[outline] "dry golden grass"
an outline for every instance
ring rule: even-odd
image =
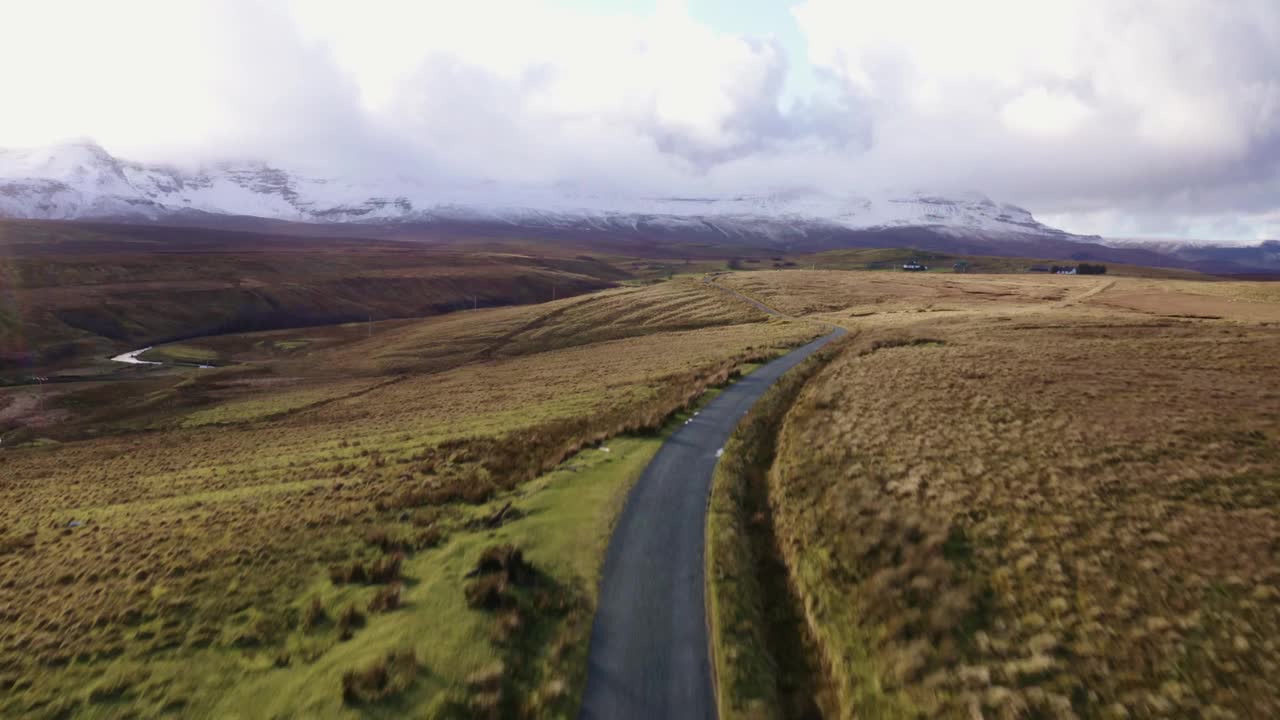
[[[873,283],[874,275],[781,274],[777,288],[758,275],[734,278],[748,292],[799,309],[835,311],[860,337],[805,388],[784,427],[770,484],[776,525],[808,618],[839,691],[842,715],[859,717],[968,716],[975,711],[998,717],[1272,717],[1279,716],[1280,630],[1280,342],[1270,285],[1110,279],[925,277]],[[1229,321],[1181,319],[1169,315],[1218,315],[1191,311],[1201,299],[1248,298],[1249,310]],[[909,296],[951,312],[886,312],[873,310]],[[1121,310],[1109,297],[1142,297]]]
[[[1180,317],[1280,324],[1280,283],[1220,282],[1180,282],[1132,280],[1108,289],[1085,301],[1093,305],[1168,317]]]
[[[831,271],[788,271],[737,273],[720,277],[718,282],[762,301],[789,314],[801,315],[839,311],[856,316],[900,312],[944,311],[966,308],[990,309],[1004,305],[1064,301],[1071,295],[1115,279],[1045,275],[964,275]]]
[[[315,371],[331,366],[377,371],[437,371],[472,361],[509,357],[597,342],[663,332],[717,326],[761,322],[766,317],[747,304],[710,289],[692,279],[684,278],[643,288],[623,288],[536,305],[457,313],[402,327],[392,335],[379,334],[363,342],[349,343],[332,351],[330,355],[310,356],[300,363]]]
[[[735,273],[721,276],[717,281],[791,315],[830,314],[859,323],[884,321],[878,316],[932,312],[975,314],[1037,311],[1053,305],[1094,307],[1109,315],[1133,313],[1171,317],[1203,317],[1238,321],[1280,323],[1280,284],[1097,276],[940,274],[830,271],[767,271]],[[901,318],[888,318],[889,323],[901,322]]]
[[[1170,283],[1155,281],[1141,281],[1133,280],[1130,286],[1138,288],[1167,289],[1175,288],[1184,293],[1199,296],[1221,297],[1236,301],[1280,303],[1280,283],[1268,282],[1231,281]]]
[[[805,387],[779,438],[779,460],[770,480],[778,536],[844,707],[864,717],[981,711],[991,714],[1274,716],[1280,544],[1277,437],[1280,432],[1278,293],[1263,284],[1039,276],[969,276],[787,271],[731,274],[717,281],[793,315],[815,314],[853,329],[853,346]],[[370,703],[391,714],[422,709],[395,704],[508,691],[510,676],[540,692],[533,705],[562,708],[580,647],[553,643],[546,678],[517,669],[520,648],[536,640],[495,615],[493,630],[508,670],[445,689],[454,680],[420,643],[413,663],[388,657],[399,622],[430,632],[419,606],[447,576],[425,579],[432,546],[453,564],[479,540],[475,503],[524,493],[526,481],[588,444],[620,432],[651,427],[742,365],[816,334],[814,325],[772,320],[726,292],[683,279],[534,306],[458,313],[428,320],[256,334],[187,343],[241,364],[219,370],[141,373],[139,381],[59,385],[36,404],[28,387],[0,394],[0,422],[44,418],[31,436],[46,439],[0,454],[0,714],[20,716],[202,714],[213,708],[282,707],[312,715],[353,715]],[[490,663],[494,651],[485,640],[458,665]],[[576,637],[584,637],[590,614],[573,606]],[[551,568],[559,552],[536,559]]]
[[[127,414],[126,420],[70,423],[57,442],[0,451],[0,688],[0,714],[24,715],[204,712],[247,679],[309,666],[362,629],[364,610],[392,617],[414,610],[400,606],[397,572],[385,571],[395,552],[413,553],[470,522],[466,508],[529,480],[589,443],[629,430],[652,428],[745,362],[770,356],[819,332],[811,324],[776,322],[713,289],[679,282],[543,307],[475,312],[377,331],[372,338],[348,337],[304,357],[288,351],[276,362],[94,385],[95,402]],[[347,700],[361,703],[393,686],[364,666],[355,666]],[[329,588],[331,566],[356,567],[355,580],[332,589],[316,611],[316,587]],[[339,713],[344,690],[334,687],[306,689],[322,700],[316,712]]]

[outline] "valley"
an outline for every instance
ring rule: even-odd
[[[153,348],[146,357],[216,357],[223,367],[132,366],[108,379],[0,389],[0,410],[7,425],[0,454],[6,630],[0,638],[0,666],[7,695],[0,712],[17,715],[172,713],[252,714],[267,701],[276,713],[342,717],[380,708],[435,707],[445,715],[572,707],[580,690],[595,579],[611,519],[631,479],[661,442],[663,427],[735,375],[821,332],[818,324],[780,322],[691,278],[524,306],[464,311],[433,318],[228,335]],[[501,541],[518,542],[542,580],[499,615],[467,607],[466,575],[482,550]],[[388,706],[344,693],[344,677],[402,646],[413,650],[419,679]],[[536,638],[558,638],[537,674],[521,671]]]
[[[546,301],[612,286],[630,274],[600,260],[567,252],[533,255],[513,247],[489,252],[427,246],[421,243],[351,239],[307,239],[247,232],[0,221],[0,269],[5,274],[6,322],[0,326],[0,373],[22,367],[76,367],[105,354],[191,337],[249,331],[427,316],[458,310]]]
[[[0,131],[0,720],[401,720],[1274,720],[1280,712],[1280,1],[948,2],[662,0],[658,2],[111,2],[8,2]]]
[[[971,712],[1092,717],[1183,710],[1242,716],[1275,708],[1273,690],[1248,678],[1275,665],[1277,535],[1274,485],[1280,293],[1274,285],[1119,265],[1102,277],[1026,273],[1037,262],[902,249],[716,256],[698,248],[626,257],[588,246],[324,239],[168,229],[16,222],[4,225],[10,316],[7,347],[38,351],[10,365],[0,396],[0,554],[4,582],[0,714],[38,718],[124,715],[561,717],[575,714],[588,686],[588,654],[607,546],[631,488],[666,441],[726,386],[763,363],[839,327],[849,334],[780,379],[727,442],[711,490],[706,579],[720,717],[964,715]],[[125,334],[61,322],[68,308],[121,319]],[[905,274],[896,268],[918,257],[941,271]],[[65,342],[78,352],[45,354]]]

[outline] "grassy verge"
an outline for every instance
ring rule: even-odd
[[[580,536],[544,556],[537,538],[505,536],[555,513],[528,511],[541,477],[617,438],[646,437],[750,362],[767,359],[816,335],[816,327],[770,320],[698,282],[608,293],[550,308],[498,309],[394,326],[391,332],[307,331],[327,346],[300,357],[239,356],[236,349],[287,336],[232,338],[208,349],[241,362],[236,367],[187,373],[122,370],[120,381],[55,384],[39,404],[3,410],[63,443],[55,448],[13,447],[7,434],[0,456],[0,569],[6,592],[1,593],[0,672],[0,716],[186,715],[261,716],[260,710],[294,716],[405,715],[439,703],[438,714],[556,714],[576,700],[573,654],[588,625],[594,583],[558,566]],[[469,576],[486,552],[512,544],[510,568]]]
[[[786,413],[805,383],[839,351],[837,346],[824,349],[786,374],[766,392],[731,436],[714,476],[708,516],[707,571],[710,623],[717,684],[717,702],[721,719],[813,716],[821,684],[809,662],[802,617],[791,605],[785,569],[776,552],[768,503],[766,474],[773,460],[776,434]]]
[[[286,644],[297,656],[319,655],[285,671],[269,668],[225,697],[214,714],[327,717],[400,716],[411,711],[430,717],[567,717],[575,715],[585,679],[587,650],[601,567],[612,526],[630,488],[667,437],[697,408],[692,405],[655,432],[622,435],[577,453],[550,472],[513,491],[434,524],[446,529],[446,539],[433,549],[411,554],[403,562],[399,608],[389,613],[368,613],[361,627],[343,642],[329,636],[321,653],[314,653],[315,631],[300,631]],[[527,588],[512,589],[506,601],[489,608],[471,607],[466,589],[479,560],[495,547],[519,548],[534,578]],[[371,702],[337,701],[353,673],[367,672],[393,653],[415,658],[414,679],[394,693]],[[377,588],[338,586],[318,582],[307,597],[335,618],[346,605],[364,609],[378,593]],[[699,399],[698,406],[720,392],[713,388]]]
[[[209,398],[196,412],[243,402],[305,399],[310,404],[252,407],[197,428],[166,429],[163,422],[181,422],[183,407],[137,419],[158,425],[152,431],[68,441],[55,452],[28,448],[2,452],[0,562],[6,581],[0,616],[16,619],[0,630],[0,715],[32,717],[156,715],[337,717],[417,714],[435,705],[437,714],[565,714],[576,699],[595,582],[572,557],[600,556],[605,530],[593,545],[582,525],[561,520],[562,504],[531,508],[561,485],[543,488],[546,473],[569,466],[567,497],[585,497],[590,468],[581,462],[595,453],[617,465],[626,452],[593,450],[601,442],[658,444],[651,432],[752,361],[766,359],[807,338],[805,331],[754,326],[668,334],[661,344],[641,337],[500,360],[379,386],[376,392],[341,392],[335,401],[294,395],[312,388],[346,384],[218,369],[195,374],[180,392]],[[468,574],[492,545],[519,546],[539,582],[516,588],[509,606],[475,611],[467,606]],[[564,541],[541,540],[545,520]],[[508,500],[518,512],[489,520]]]

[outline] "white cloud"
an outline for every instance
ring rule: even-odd
[[[214,75],[221,59],[210,52],[202,32],[207,19],[205,8],[153,0],[132,3],[129,21],[137,25],[121,27],[122,16],[111,3],[7,2],[0,6],[0,66],[5,67],[0,83],[4,106],[0,116],[0,143],[18,145],[45,142],[52,138],[92,133],[107,137],[140,140],[145,133],[157,145],[183,144],[192,135],[200,136],[218,123],[221,113],[217,99],[202,90]],[[149,33],[143,18],[164,31]]]
[[[348,3],[299,1],[290,4],[306,37],[325,41],[344,68],[359,82],[365,106],[373,112],[397,112],[406,100],[422,108],[439,104],[423,95],[448,89],[422,83],[441,68],[468,73],[479,82],[510,88],[517,107],[492,109],[520,119],[531,116],[535,125],[550,117],[571,122],[590,117],[628,129],[647,124],[712,150],[729,148],[744,138],[730,125],[743,108],[759,102],[776,103],[777,90],[768,87],[770,75],[783,60],[774,46],[722,33],[693,21],[680,3],[662,2],[654,15],[597,15],[574,12],[543,2],[404,3],[386,0],[355,6]]]
[[[1014,131],[1031,135],[1058,137],[1068,135],[1077,130],[1088,120],[1092,113],[1091,109],[1073,94],[1066,92],[1054,92],[1042,87],[1037,87],[1022,93],[1004,105],[1000,112],[1001,119],[1005,126]]]
[[[1194,239],[1209,239],[1219,243],[1243,245],[1280,238],[1280,211],[1253,213],[1214,213],[1187,215],[1166,212],[1122,211],[1108,209],[1042,215],[1040,221],[1054,225],[1071,227],[1080,233],[1102,235],[1117,238]]]
[[[1226,227],[1221,223],[1194,223],[1199,214],[1245,211],[1236,217],[1254,217],[1256,193],[1230,189],[1280,183],[1280,5],[1262,0],[1223,3],[1210,0],[977,0],[969,2],[806,0],[794,12],[810,39],[810,59],[875,111],[875,144],[856,164],[952,184],[970,183],[1062,218],[1160,214],[1176,225],[1206,229]],[[1236,235],[1272,225],[1230,226]],[[1081,223],[1080,230],[1098,230],[1104,223]]]
[[[27,145],[90,134],[114,152],[143,159],[253,155],[332,172],[406,172],[548,182],[606,183],[625,189],[754,189],[782,185],[974,189],[1079,223],[1079,229],[1129,228],[1163,218],[1168,225],[1242,236],[1272,232],[1280,185],[1280,7],[1271,0],[970,0],[802,0],[792,12],[808,44],[808,57],[789,57],[773,37],[742,37],[697,20],[682,1],[660,0],[650,12],[619,3],[404,0],[225,0],[51,0],[35,3],[2,0],[0,145]],[[783,109],[782,86],[789,65],[811,63],[823,87]]]

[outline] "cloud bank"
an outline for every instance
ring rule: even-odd
[[[144,160],[174,161],[256,157],[328,174],[485,178],[513,182],[594,184],[625,192],[748,192],[774,188],[979,190],[1027,206],[1048,221],[1078,232],[1230,240],[1280,237],[1280,6],[1269,0],[1017,0],[925,1],[802,0],[791,5],[791,21],[808,48],[792,53],[777,35],[743,36],[698,19],[698,2],[438,1],[290,2],[123,0],[111,3],[51,1],[0,5],[0,22],[9,30],[1,46],[0,145],[21,146],[91,135],[114,153]],[[817,82],[798,90],[787,83],[800,66]]]

